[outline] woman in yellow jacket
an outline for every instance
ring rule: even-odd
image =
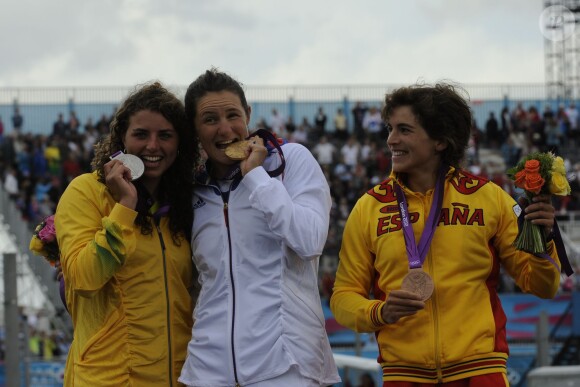
[[[387,143],[392,156],[392,171],[388,179],[368,191],[355,205],[345,227],[331,306],[333,313],[340,324],[360,332],[375,332],[379,348],[378,362],[382,365],[384,386],[411,387],[437,384],[456,387],[486,387],[507,386],[506,367],[508,348],[506,337],[506,319],[496,290],[502,265],[522,290],[546,298],[554,297],[559,285],[560,273],[558,256],[553,241],[548,243],[549,257],[541,258],[514,248],[513,243],[518,232],[517,219],[521,207],[498,186],[483,178],[475,176],[460,168],[469,139],[472,117],[468,104],[451,85],[439,84],[434,87],[423,85],[399,88],[386,96],[383,118],[388,125],[389,133]],[[543,195],[526,208],[526,218],[548,230],[554,225],[554,211],[549,195]]]
[[[92,164],[94,171],[75,178],[66,189],[58,204],[55,221],[65,284],[66,303],[73,321],[74,337],[67,360],[64,386],[175,386],[186,355],[186,348],[191,335],[193,302],[190,293],[193,287],[194,277],[189,240],[192,221],[192,170],[197,148],[187,124],[183,104],[158,82],[141,86],[129,95],[114,117],[109,135],[95,147],[95,154]]]

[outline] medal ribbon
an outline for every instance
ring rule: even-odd
[[[447,167],[443,166],[440,170],[437,180],[430,212],[420,239],[418,247],[416,243],[408,211],[408,207],[406,199],[402,189],[398,184],[394,184],[398,205],[403,227],[404,237],[409,265],[410,269],[420,268],[424,261],[438,222],[442,206],[443,196],[443,189]]]
[[[532,253],[536,256],[547,260],[560,271],[565,273],[568,277],[574,274],[574,270],[573,270],[569,260],[567,254],[564,244],[556,219],[554,219],[553,231],[554,237],[553,239],[559,259],[561,264],[561,268],[557,265],[555,261],[546,253]],[[522,211],[518,219],[518,226],[521,228],[524,221],[525,212],[525,208],[527,205],[522,206]]]

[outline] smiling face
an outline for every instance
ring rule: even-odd
[[[389,128],[389,135],[387,140],[387,144],[392,154],[392,168],[394,172],[406,174],[407,180],[407,184],[411,189],[423,191],[434,187],[439,166],[441,162],[441,157],[440,152],[447,146],[440,141],[430,138],[426,131],[419,122],[413,113],[410,106],[401,106],[394,109],[388,120]]]
[[[198,100],[196,108],[196,116],[194,124],[201,144],[211,162],[217,177],[224,176],[236,161],[230,159],[225,153],[225,148],[231,143],[245,139],[249,135],[247,126],[250,119],[250,107],[246,113],[238,95],[228,91],[222,91],[220,92],[208,92]]]
[[[176,159],[179,141],[179,136],[173,126],[162,114],[148,110],[141,110],[130,117],[128,128],[123,138],[123,144],[126,149],[126,153],[136,155],[143,161],[145,168],[144,173],[140,180],[148,189],[151,193],[155,191],[163,174],[169,169]]]

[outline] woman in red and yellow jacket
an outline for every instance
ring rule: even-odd
[[[560,273],[558,256],[553,242],[548,242],[548,256],[542,258],[516,249],[512,244],[518,232],[517,220],[521,209],[515,201],[496,184],[459,168],[469,140],[472,117],[468,104],[452,85],[438,84],[433,87],[422,85],[401,88],[387,95],[382,115],[389,128],[387,144],[392,155],[392,171],[388,179],[369,190],[356,204],[345,227],[331,306],[338,323],[359,332],[375,332],[379,348],[379,362],[382,366],[384,386],[417,386],[437,384],[459,386],[507,386],[506,362],[509,353],[506,337],[506,319],[497,292],[501,265],[522,290],[544,298],[554,297],[559,285]],[[554,224],[554,211],[549,195],[542,195],[526,208],[526,217],[550,232]]]

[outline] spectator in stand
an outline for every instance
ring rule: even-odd
[[[529,152],[528,142],[524,131],[517,129],[511,131],[508,139],[511,143],[515,149],[515,155],[516,164],[520,160],[522,156],[528,154]],[[508,164],[508,166],[514,166],[515,164]]]
[[[302,122],[296,129],[291,138],[293,142],[296,142],[306,146],[309,144],[308,137],[308,136],[311,131],[311,127],[308,122],[306,117],[304,117]]]
[[[64,120],[63,113],[59,113],[58,116],[57,120],[54,122],[53,127],[52,136],[57,136],[66,138],[69,132],[67,123]]]
[[[71,151],[63,162],[62,164],[63,180],[67,186],[75,177],[80,175],[83,171],[81,167],[81,164],[79,160],[78,152],[73,152]]]
[[[353,171],[359,161],[360,157],[360,145],[357,141],[355,136],[351,135],[348,139],[346,143],[340,148],[340,152],[342,156],[343,160],[345,164],[349,169],[349,170]]]
[[[290,115],[286,121],[285,126],[286,131],[288,139],[293,138],[293,137],[296,130],[296,125],[291,115]]]
[[[69,114],[69,120],[67,124],[68,127],[71,133],[78,134],[78,133],[80,129],[80,122],[76,115],[77,114],[73,111],[72,110]]]
[[[559,153],[560,139],[560,133],[557,121],[553,111],[550,105],[546,105],[544,109],[542,120],[543,120],[543,131],[545,135],[546,139],[546,144],[547,150],[557,154]]]
[[[24,123],[24,118],[20,112],[20,111],[19,107],[15,107],[12,119],[13,128],[16,133],[21,133]]]
[[[316,140],[318,140],[323,136],[326,134],[327,115],[325,113],[322,107],[323,106],[319,106],[317,112],[317,113],[314,118],[314,127],[316,134]]]
[[[556,116],[557,121],[560,132],[561,143],[562,147],[568,146],[567,142],[569,134],[569,129],[570,123],[563,104],[560,104],[557,111]]]
[[[500,115],[501,125],[501,142],[503,142],[508,138],[510,133],[513,128],[512,122],[508,106],[504,106],[501,111]]]
[[[45,176],[48,172],[48,163],[44,155],[43,147],[45,143],[46,139],[44,136],[40,135],[35,138],[33,143],[32,156],[32,168],[31,172],[34,177]]]
[[[360,160],[359,160],[362,165],[366,165],[370,160],[373,156],[371,154],[373,151],[373,145],[368,137],[363,139],[360,149]]]
[[[521,148],[517,147],[514,143],[514,137],[510,136],[501,144],[500,149],[501,154],[506,166],[511,167],[516,165],[519,161],[522,153]]]
[[[22,146],[16,154],[16,159],[18,170],[21,175],[25,177],[31,177],[32,159],[31,143],[27,141],[23,141]]]
[[[322,136],[319,141],[312,150],[312,152],[318,162],[323,168],[327,168],[332,167],[333,162],[336,160],[336,147],[330,142],[328,140],[327,136]]]
[[[44,150],[44,155],[48,163],[49,172],[54,176],[61,176],[61,162],[62,158],[61,155],[61,151],[58,145],[58,136],[53,136],[55,137],[50,138],[48,144]]]
[[[102,114],[99,120],[96,125],[97,130],[99,133],[101,137],[106,135],[109,131],[109,127],[111,122],[111,118],[107,117],[107,115],[106,114]]]
[[[277,137],[286,138],[285,118],[279,113],[277,109],[272,109],[270,118],[269,123],[270,131],[274,133]]]
[[[537,109],[535,106],[530,106],[528,110],[527,119],[527,124],[526,126],[528,142],[530,146],[530,151],[544,151],[546,144],[545,138],[544,127],[541,118]]]
[[[92,118],[89,117],[85,125],[84,138],[82,142],[82,157],[83,161],[90,161],[93,156],[93,147],[98,139],[98,132],[96,128],[92,123]],[[83,165],[87,165],[84,162]]]
[[[6,168],[5,175],[3,178],[3,183],[4,189],[8,194],[10,199],[17,200],[20,195],[16,170],[11,164]]]
[[[516,106],[513,112],[512,111],[511,119],[513,126],[516,130],[518,130],[522,131],[526,124],[527,114],[521,102],[519,102]]]
[[[34,195],[37,201],[40,202],[46,196],[52,187],[52,180],[50,176],[46,175],[47,176],[41,176],[39,177],[34,185]]]
[[[485,134],[487,146],[493,149],[497,149],[501,143],[502,139],[500,130],[498,122],[493,111],[491,111],[485,125]]]
[[[300,125],[298,126],[297,131],[302,131],[306,133],[306,142],[309,146],[313,146],[314,144],[318,142],[317,134],[315,129],[313,125],[309,122],[308,118],[304,116]]]
[[[359,101],[357,101],[354,107],[351,112],[352,112],[353,122],[354,126],[353,131],[359,142],[363,142],[366,135],[363,125],[364,118],[368,109]]]
[[[576,146],[580,145],[580,130],[579,126],[580,124],[580,120],[579,113],[574,102],[571,102],[565,110],[565,112],[569,122],[569,137],[572,142],[572,146]]]
[[[343,144],[347,139],[349,135],[348,132],[347,118],[344,113],[342,108],[338,108],[336,113],[333,119],[334,123],[335,131],[334,138]]]
[[[256,124],[256,130],[261,129],[269,131],[271,131],[271,128],[263,117],[261,117]]]
[[[381,141],[380,137],[380,133],[382,128],[382,120],[380,111],[375,106],[371,106],[369,110],[366,113],[363,120],[363,128],[366,134],[371,140],[373,142],[377,142]]]

